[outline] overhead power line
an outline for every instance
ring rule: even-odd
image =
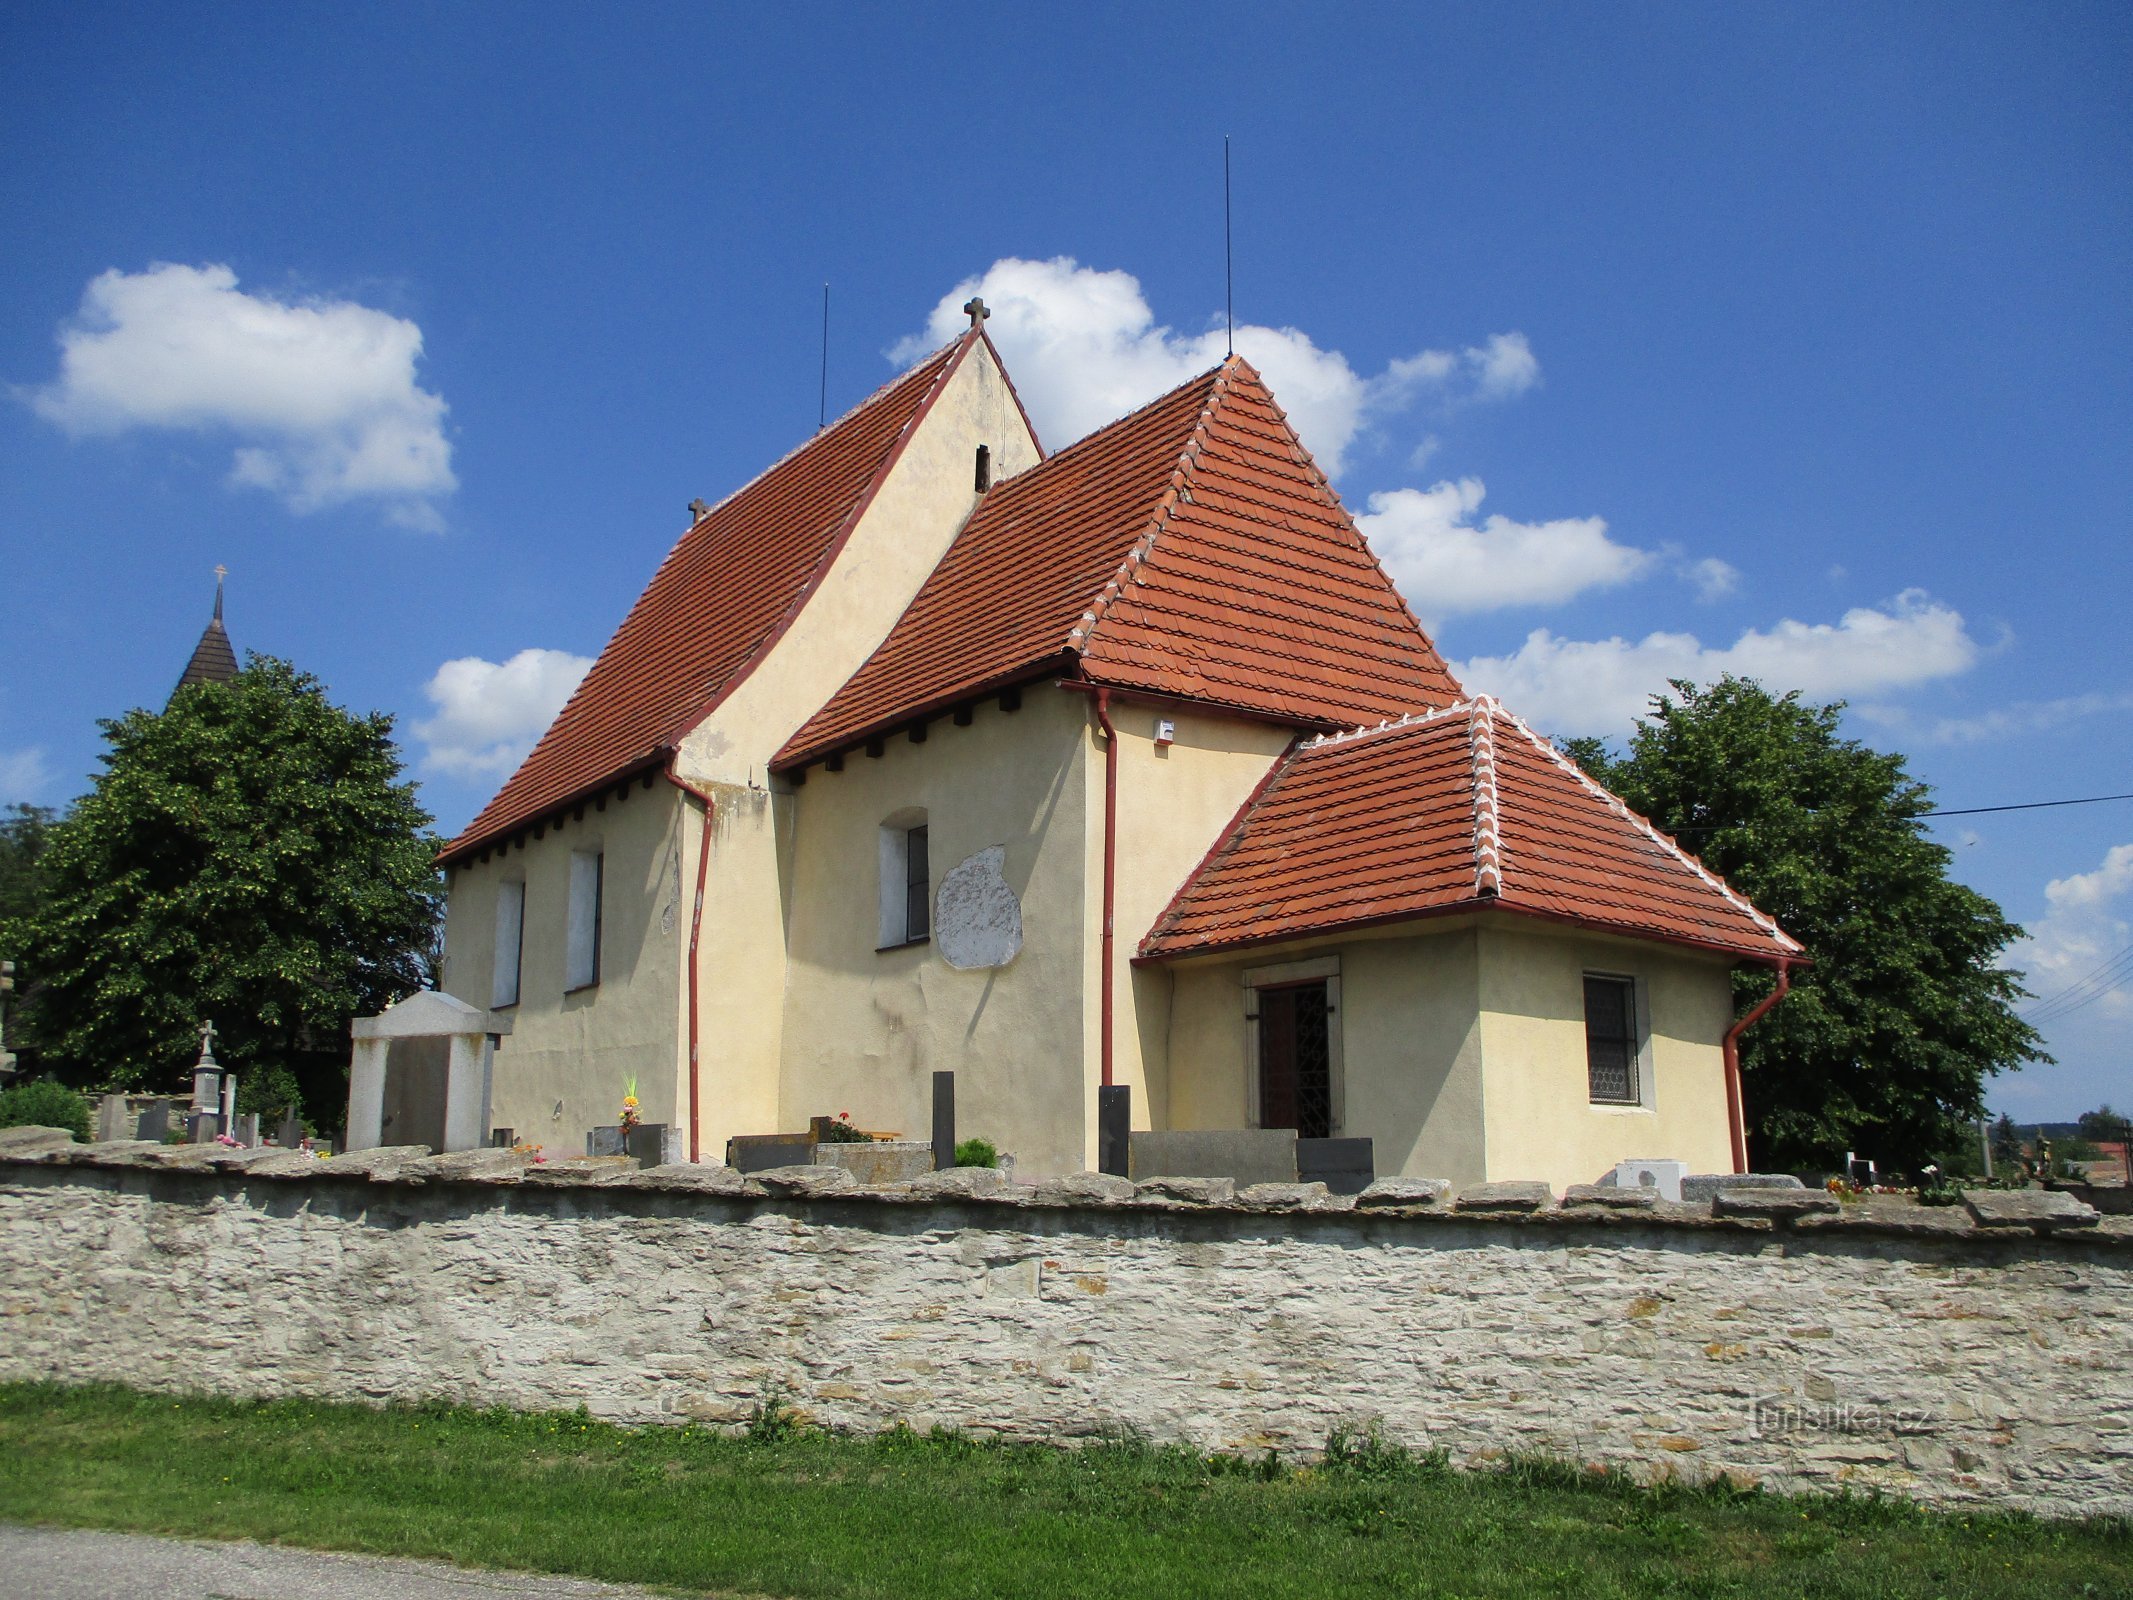
[[[2133,793],[2118,794],[1963,808],[1937,808],[1912,814],[1917,818],[1977,815],[2096,804],[2117,801],[2133,801]],[[1691,834],[1706,834],[1750,824],[1733,823],[1696,825],[1669,830],[1676,837]]]
[[[2064,1019],[2106,996],[2133,977],[2133,944],[2128,944],[2107,957],[2101,964],[2065,988],[2035,1004],[2022,1014],[2024,1020],[2035,1026]]]

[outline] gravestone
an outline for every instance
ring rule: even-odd
[[[170,1133],[171,1103],[166,1098],[152,1101],[140,1112],[134,1135],[136,1139],[163,1142]]]

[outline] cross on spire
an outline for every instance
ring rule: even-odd
[[[214,620],[219,623],[223,616],[223,589],[228,570],[225,566],[218,563],[213,570],[217,580],[217,585],[214,606]]]
[[[981,298],[974,296],[960,309],[971,318],[971,330],[976,331],[991,314]]]

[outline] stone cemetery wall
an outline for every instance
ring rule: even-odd
[[[997,1175],[945,1174],[890,1190],[858,1191],[846,1171],[795,1168],[745,1179],[725,1168],[532,1167],[505,1150],[426,1159],[390,1150],[337,1158],[124,1145],[9,1152],[0,1144],[0,1378],[122,1381],[219,1392],[577,1407],[623,1422],[739,1424],[771,1393],[820,1423],[870,1431],[901,1422],[1024,1439],[1076,1439],[1124,1429],[1209,1450],[1311,1454],[1337,1426],[1375,1423],[1392,1439],[1476,1466],[1514,1451],[1790,1490],[1884,1488],[1932,1502],[1997,1504],[2055,1514],[2133,1511],[2133,1226],[2022,1198],[2013,1211],[1866,1207],[1823,1215],[1821,1194],[1672,1207],[1635,1194],[1559,1204],[1513,1184],[1446,1201],[1433,1184],[1380,1184],[1359,1204],[1291,1184],[1231,1194],[1225,1180],[1082,1178],[979,1194]]]

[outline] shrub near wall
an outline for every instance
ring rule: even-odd
[[[1390,1440],[1472,1465],[1523,1454],[1780,1489],[1864,1489],[2054,1513],[2133,1513],[2133,1227],[2112,1218],[2074,1238],[1984,1229],[1963,1209],[1857,1207],[1792,1223],[1673,1206],[1464,1213],[1438,1203],[1360,1209],[1287,1184],[1234,1200],[1220,1181],[1075,1179],[1015,1188],[990,1171],[945,1172],[893,1190],[858,1191],[844,1172],[772,1178],[783,1194],[721,1168],[662,1168],[603,1183],[597,1170],[488,1151],[419,1160],[373,1151],[322,1163],[292,1154],[129,1146],[49,1151],[0,1166],[0,1378],[157,1381],[227,1393],[419,1398],[740,1426],[772,1395],[815,1421],[871,1432],[897,1423],[1053,1441],[1130,1430],[1211,1450],[1310,1456],[1338,1429],[1375,1423]]]

